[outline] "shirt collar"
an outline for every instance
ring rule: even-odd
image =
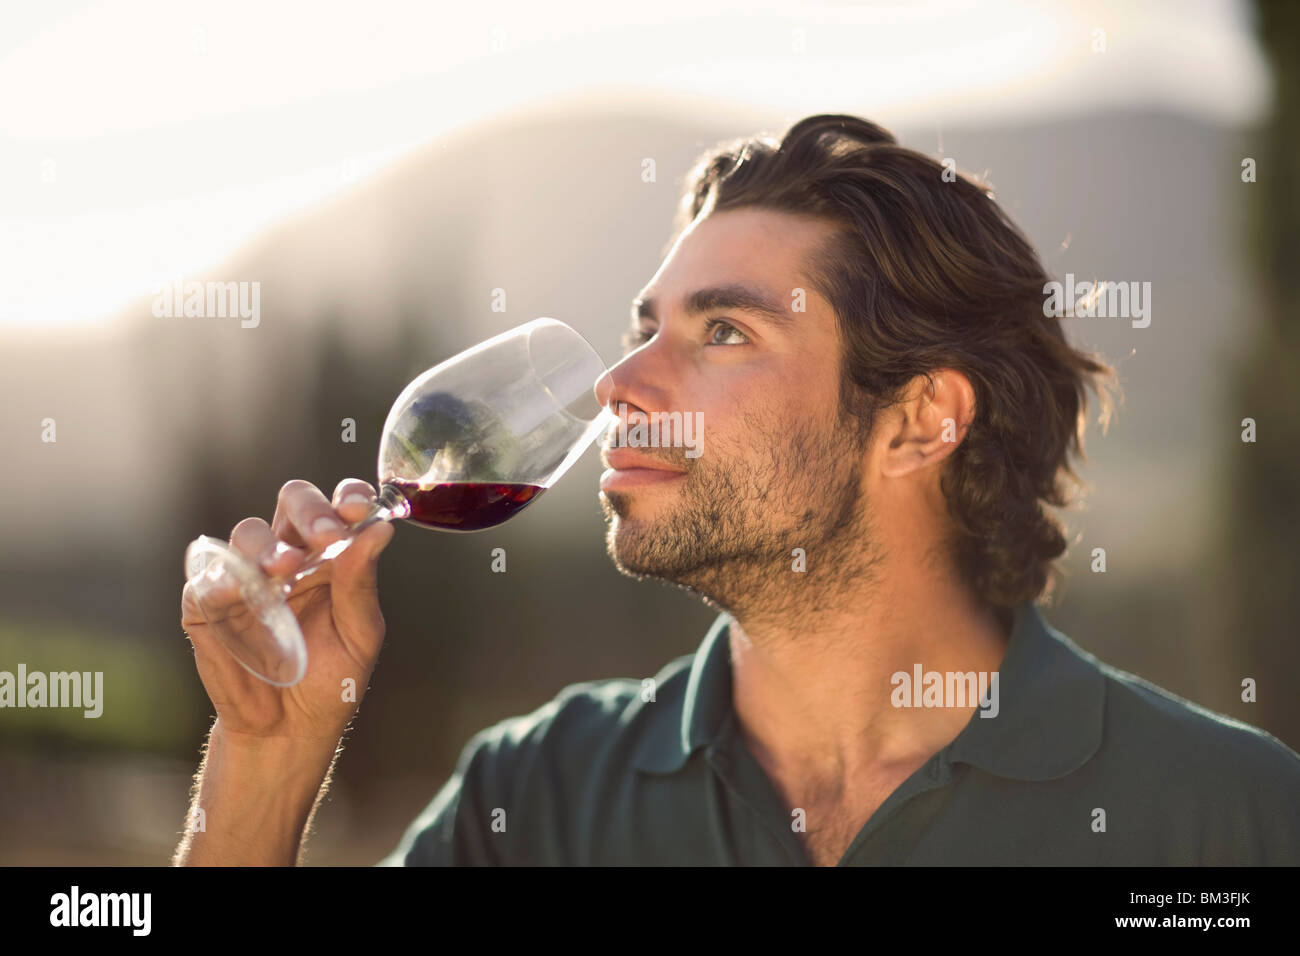
[[[999,671],[999,709],[996,717],[984,718],[977,709],[962,732],[945,748],[950,763],[964,762],[1006,778],[1042,781],[1062,776],[1082,766],[1101,745],[1105,678],[1096,659],[1048,624],[1035,604],[1026,603],[1016,606],[1011,637]],[[695,655],[683,695],[658,711],[635,753],[634,764],[642,771],[670,774],[681,769],[696,749],[717,741],[732,706],[729,628],[732,618],[724,612],[714,621]]]

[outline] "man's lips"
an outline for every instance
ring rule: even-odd
[[[600,487],[602,491],[626,491],[634,488],[673,482],[685,475],[685,471],[657,460],[635,450],[625,447],[612,448],[604,447],[601,454],[602,462],[609,467],[601,476]]]
[[[678,474],[683,474],[684,470],[655,459],[629,447],[603,447],[601,454],[601,460],[609,468],[620,471],[641,469],[671,472]]]

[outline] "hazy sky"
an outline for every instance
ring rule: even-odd
[[[744,102],[779,123],[811,112],[852,111],[897,126],[1027,120],[1109,107],[1166,107],[1234,124],[1253,122],[1267,106],[1267,74],[1246,6],[1224,0],[1093,3],[954,2],[950,3],[755,2],[537,3],[279,3],[251,0],[190,4],[149,0],[7,3],[0,10],[0,326],[103,321],[162,277],[199,277],[257,231],[356,182],[441,133],[497,112],[568,95],[704,97]]]

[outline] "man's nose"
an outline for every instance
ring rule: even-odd
[[[615,391],[615,381],[613,373],[613,369],[605,372],[597,381],[594,388],[596,400],[603,407],[608,407]]]
[[[604,407],[616,412],[616,405],[620,402],[631,404],[637,401],[640,396],[631,394],[640,392],[644,385],[645,371],[643,358],[639,358],[638,353],[634,352],[624,356],[607,370],[597,381],[594,389],[597,401]]]
[[[594,390],[596,398],[602,406],[617,414],[619,404],[647,412],[670,408],[674,380],[671,357],[667,352],[651,343],[627,354],[598,379]]]

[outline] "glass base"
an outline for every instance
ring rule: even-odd
[[[253,561],[233,550],[225,541],[201,535],[188,546],[185,558],[186,575],[211,632],[243,667],[261,679],[277,686],[287,687],[297,684],[305,675],[308,655],[301,628],[285,599],[285,589],[267,576]]]

